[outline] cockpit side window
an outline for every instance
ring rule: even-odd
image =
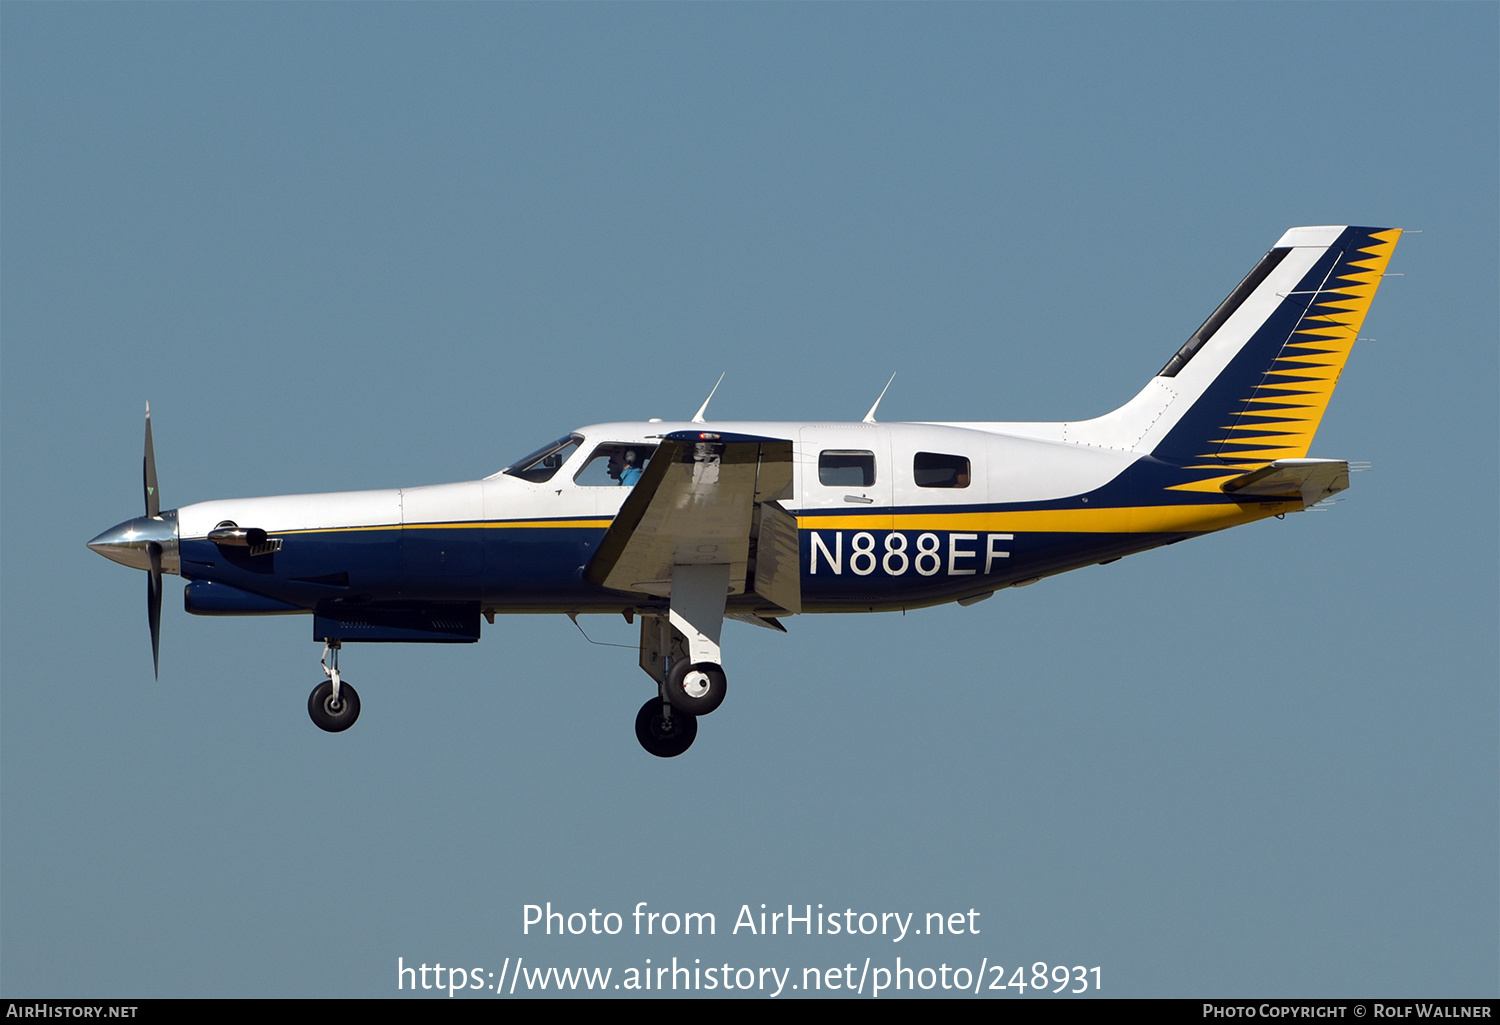
[[[570,434],[551,443],[526,456],[502,472],[535,483],[547,482],[558,471],[584,440],[580,435]]]
[[[616,442],[611,442],[598,446],[574,479],[576,484],[589,487],[632,486],[638,481],[647,463],[657,449],[656,445]]]

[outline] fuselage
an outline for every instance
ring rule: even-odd
[[[1133,451],[1036,437],[1046,425],[882,423],[648,423],[592,424],[558,440],[555,453],[476,481],[385,490],[209,501],[177,509],[177,571],[189,581],[188,610],[208,614],[296,613],[363,602],[464,603],[494,613],[649,611],[652,597],[612,591],[588,583],[584,572],[631,489],[607,468],[610,455],[647,462],[659,439],[670,432],[701,429],[790,440],[795,464],[791,495],[780,504],[797,519],[802,612],[885,611],[984,597],[996,590],[1300,507],[1300,502],[1235,500],[1219,492],[1180,490],[1184,471]],[[271,540],[260,549],[209,540],[210,532],[227,526],[260,530]],[[729,611],[783,614],[746,587],[729,597]]]

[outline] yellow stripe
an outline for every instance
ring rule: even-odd
[[[564,520],[505,521],[451,523],[438,523],[404,524],[406,529],[452,528],[456,527],[469,528],[585,528],[590,527],[607,528],[612,521],[608,518],[592,518],[590,519]]]
[[[881,518],[881,529],[1003,532],[1116,533],[1160,533],[1212,531],[1303,508],[1300,501],[1269,503],[1233,503],[1129,507],[942,513],[875,514],[798,518],[800,530],[871,529],[873,518]],[[502,521],[372,525],[271,531],[278,535],[417,529],[485,529],[608,528],[610,519],[581,519],[571,520]],[[1217,491],[1225,476],[1179,486],[1174,490]]]
[[[400,524],[391,524],[389,525],[371,525],[338,527],[306,528],[290,530],[274,529],[268,529],[268,534],[279,536],[295,534],[304,534],[338,532],[379,531],[400,530]]]
[[[612,520],[602,519],[512,521],[497,521],[477,522],[473,521],[372,525],[275,530],[268,533],[279,535],[339,532],[384,531],[407,529],[449,529],[590,528],[607,528]]]
[[[1165,490],[1174,490],[1223,494],[1222,484],[1242,474],[1237,473],[1214,477],[1194,482],[1171,486]],[[1203,467],[1204,469],[1222,469],[1223,466]]]
[[[1035,510],[1000,512],[925,513],[899,514],[889,518],[893,530],[934,530],[988,532],[1129,533],[1164,533],[1213,531],[1304,508],[1300,501],[1265,503],[1224,503],[1191,505]],[[799,517],[799,529],[864,530],[872,527],[870,516],[853,516]]]

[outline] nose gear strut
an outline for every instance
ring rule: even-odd
[[[324,673],[331,681],[331,694],[333,703],[337,705],[339,701],[341,679],[338,664],[338,658],[341,647],[341,641],[331,640],[326,642],[321,662]]]

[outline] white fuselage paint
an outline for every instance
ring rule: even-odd
[[[483,521],[612,519],[629,493],[629,488],[580,486],[573,479],[599,444],[620,443],[652,444],[657,437],[679,430],[701,430],[793,440],[795,447],[794,497],[782,503],[791,513],[837,509],[853,513],[870,506],[897,509],[938,505],[958,507],[1000,503],[1041,502],[1087,493],[1112,481],[1142,454],[1138,451],[1090,446],[1021,435],[1050,425],[1014,425],[1024,429],[1012,435],[988,425],[759,422],[725,422],[712,424],[631,422],[590,425],[575,431],[585,439],[550,480],[538,484],[502,473],[477,481],[382,490],[218,500],[185,506],[178,510],[180,538],[203,538],[222,521],[277,532]],[[862,450],[876,453],[877,476],[871,489],[822,485],[818,477],[818,453],[827,450]],[[918,451],[963,456],[971,460],[971,482],[966,488],[919,488],[911,471]],[[984,559],[984,541],[979,539],[977,560]]]

